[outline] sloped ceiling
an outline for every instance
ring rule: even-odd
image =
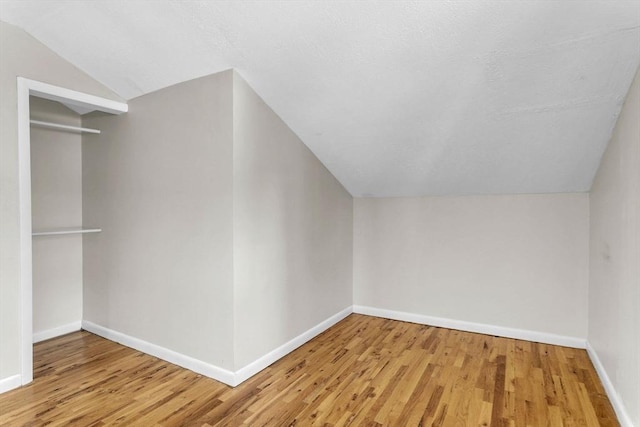
[[[627,91],[640,62],[640,2],[636,1],[336,1],[1,1],[0,19],[23,28],[58,54],[127,99],[183,81],[231,68],[236,68],[354,196],[400,196],[588,191]]]

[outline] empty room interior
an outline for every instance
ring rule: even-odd
[[[0,0],[0,426],[64,425],[215,426],[640,426],[640,1],[284,1]]]

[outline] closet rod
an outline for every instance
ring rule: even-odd
[[[76,234],[93,233],[101,232],[102,230],[98,228],[85,228],[87,229],[79,228],[61,228],[57,229],[33,231],[32,236],[60,235],[72,234]]]
[[[34,125],[50,128],[80,132],[99,134],[102,132],[96,129],[87,128],[72,126],[42,121],[34,120],[30,120],[30,123]]]

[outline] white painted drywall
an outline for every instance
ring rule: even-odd
[[[0,22],[0,186],[0,365],[0,380],[20,374],[20,334],[21,328],[20,305],[20,282],[19,259],[20,255],[19,226],[18,160],[17,113],[17,76],[41,81],[99,96],[121,101],[115,94],[55,54],[23,31],[6,23]]]
[[[84,241],[84,320],[222,368],[232,368],[233,317],[232,212],[232,72],[225,72],[174,86],[131,100],[128,114],[117,116],[93,114],[83,117],[83,126],[101,129],[101,135],[83,135],[83,213],[85,223],[102,228],[103,232]]]
[[[555,195],[507,195],[454,197],[354,199],[354,304],[377,308],[586,339],[588,260],[588,194],[559,194]]]
[[[631,420],[636,426],[640,426],[640,72],[635,78],[618,121],[612,138],[605,153],[590,194],[590,264],[588,338],[590,344],[595,351]]]
[[[82,139],[79,133],[48,129],[31,126],[31,143],[32,225],[34,230],[64,227],[78,227],[82,225]],[[71,324],[79,325],[82,319],[82,235],[64,235],[60,236],[38,236],[33,239],[32,254],[33,288],[33,334],[40,333]],[[39,120],[74,126],[81,126],[81,116],[58,103],[31,96],[30,101],[31,118]]]
[[[302,142],[262,100],[238,74],[234,72],[234,149],[233,153],[234,203],[234,273],[235,367],[240,368],[282,345],[352,304],[352,197]]]
[[[85,116],[82,126],[102,129],[102,134],[83,136],[83,220],[104,231],[84,244],[84,320],[225,369],[240,369],[352,305],[352,198],[304,145],[236,73],[229,71],[173,86],[130,101],[128,114],[119,117],[97,114]]]

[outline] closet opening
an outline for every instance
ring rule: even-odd
[[[20,217],[20,285],[21,299],[20,322],[21,384],[27,384],[33,380],[33,343],[79,329],[82,316],[82,236],[87,233],[98,233],[102,231],[97,225],[85,225],[82,220],[82,133],[100,134],[100,130],[83,128],[81,115],[96,111],[119,115],[128,111],[127,104],[23,78],[18,77],[18,134]]]

